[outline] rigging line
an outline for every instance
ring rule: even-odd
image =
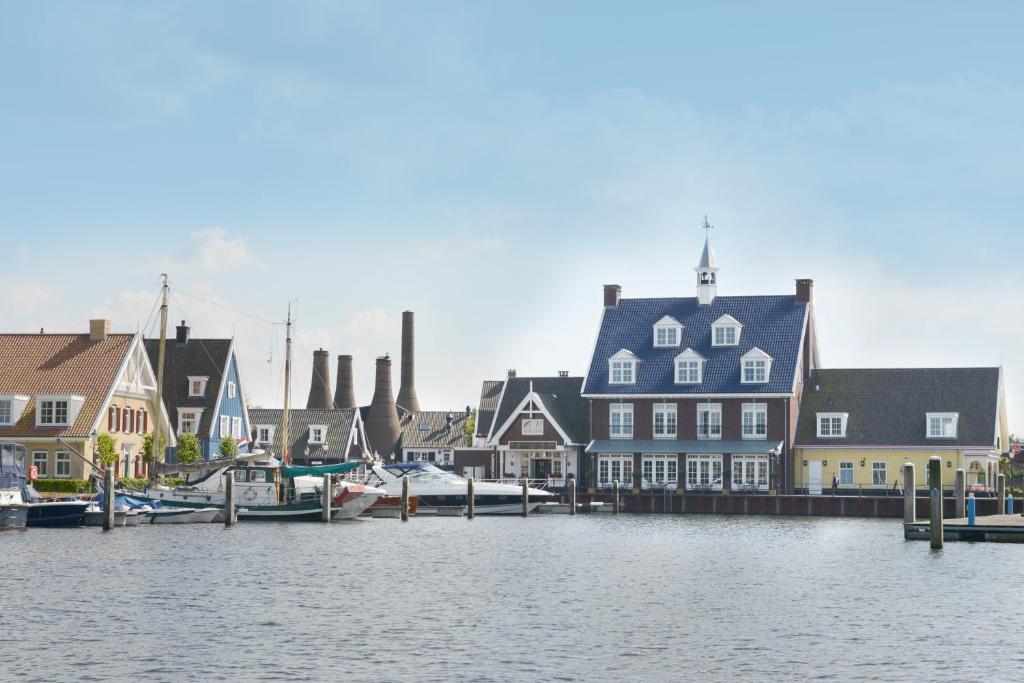
[[[175,289],[175,293],[215,306],[231,311],[237,314],[245,316],[275,326],[283,326],[286,324],[281,322],[272,320],[246,312],[210,299],[209,299],[185,292],[179,289]]]
[[[329,386],[328,380],[324,378],[317,367],[315,362],[313,365],[313,371],[325,385]],[[293,343],[297,344],[304,353],[309,357],[309,352],[303,344],[294,339],[293,338]],[[333,407],[333,398],[332,400],[332,409]]]
[[[217,362],[211,355],[202,339],[195,339],[190,341],[192,341],[197,343],[210,361],[215,371],[217,372],[219,379],[223,379],[224,376]],[[189,318],[172,292],[170,299],[171,298],[174,304],[185,320]],[[219,389],[223,389],[223,387],[219,387]]]
[[[159,306],[161,297],[161,293],[158,293],[154,301],[154,303],[144,325],[143,324],[142,331],[147,334],[149,329],[156,321],[155,315]]]

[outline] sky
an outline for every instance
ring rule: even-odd
[[[111,317],[114,330],[152,332],[161,272],[170,275],[173,324],[185,317],[197,337],[235,336],[249,402],[270,407],[283,401],[283,326],[289,302],[296,318],[294,397],[304,405],[314,348],[353,354],[357,400],[369,403],[376,355],[399,355],[401,311],[414,310],[417,318],[417,388],[422,408],[444,410],[476,404],[482,379],[586,370],[601,311],[602,284],[622,284],[624,296],[693,296],[705,212],[713,224],[722,295],[791,293],[796,278],[813,277],[821,358],[826,367],[1004,365],[1012,430],[1024,430],[1024,287],[1021,276],[1024,134],[1024,44],[1018,39],[1024,11],[1020,3],[888,2],[829,3],[375,2],[0,2],[0,233],[7,248],[0,306],[2,331],[85,331],[90,317]]]

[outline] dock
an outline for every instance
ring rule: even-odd
[[[968,525],[968,518],[955,518],[943,520],[945,541],[956,541],[1019,543],[1024,543],[1024,515],[1003,515],[978,516],[973,526]],[[926,522],[904,523],[904,535],[906,540],[930,540],[930,524]]]

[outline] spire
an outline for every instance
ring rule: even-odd
[[[710,230],[714,227],[709,223],[706,213],[700,227],[705,231],[705,242],[698,266],[694,269],[698,275],[697,288],[698,303],[702,305],[709,305],[715,298],[717,291],[717,274],[718,268],[717,261],[710,243]]]

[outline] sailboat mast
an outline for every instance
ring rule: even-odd
[[[282,433],[282,460],[285,465],[291,464],[289,430],[290,387],[291,373],[291,352],[292,336],[291,338],[292,327],[291,308],[289,303],[286,327],[285,362],[284,379],[284,402],[281,429]]]
[[[166,344],[168,309],[169,287],[167,274],[161,274],[162,282],[162,291],[160,313],[160,337],[158,353],[157,383],[156,392],[156,412],[154,416],[154,427],[151,454],[151,461],[149,465],[149,479],[153,482],[157,481],[158,475],[158,465],[163,461],[163,454],[160,447],[163,410],[162,396],[164,381],[165,349]]]

